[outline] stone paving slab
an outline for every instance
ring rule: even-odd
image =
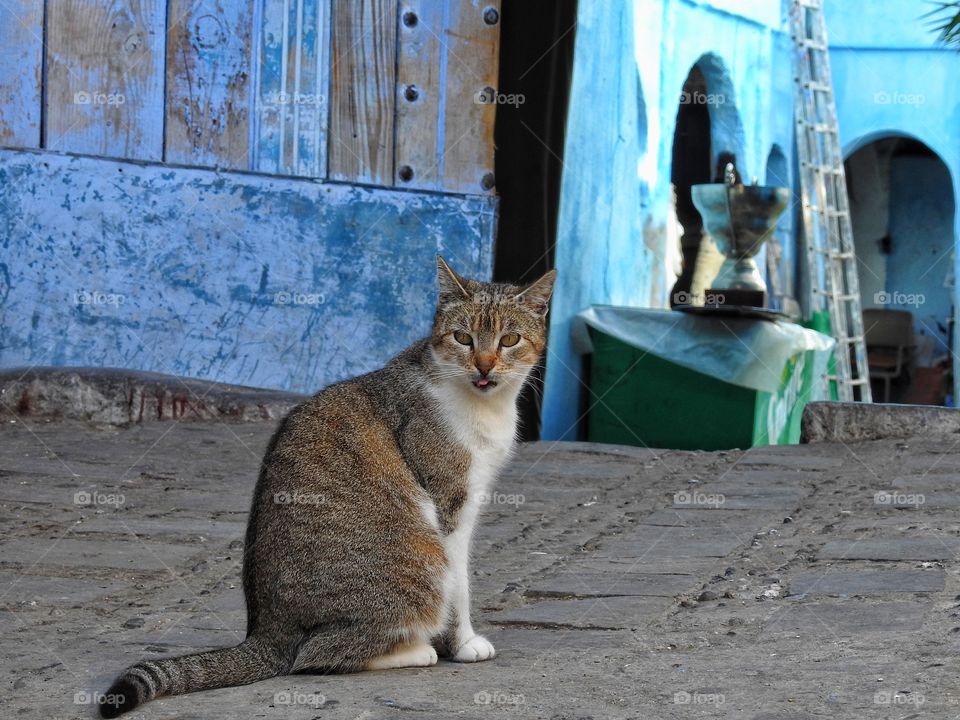
[[[737,534],[722,527],[704,528],[638,526],[634,532],[612,540],[595,552],[594,556],[599,558],[638,559],[646,558],[652,555],[668,560],[672,559],[718,557],[725,557],[744,541]]]
[[[47,538],[23,538],[0,543],[0,555],[5,563],[17,563],[24,566],[31,566],[42,561],[45,565],[57,565],[67,567],[97,567],[123,569],[138,571],[163,571],[186,562],[200,551],[196,546],[153,543],[137,543],[126,540],[114,541],[105,541]]]
[[[839,457],[822,456],[805,451],[799,452],[792,450],[790,445],[778,448],[760,448],[742,458],[738,464],[742,467],[748,467],[760,465],[774,467],[782,469],[811,470],[823,470],[839,468],[843,466],[843,459]]]
[[[941,474],[933,472],[899,477],[893,480],[892,486],[897,488],[940,489],[938,488],[955,489],[960,487],[960,474],[952,472]]]
[[[586,599],[556,600],[543,600],[512,610],[507,610],[488,616],[491,622],[499,624],[510,624],[533,625],[545,627],[565,627],[587,629],[630,629],[642,627],[662,611],[674,604],[661,598],[645,596],[619,596],[615,597],[598,597]]]
[[[851,571],[847,570],[806,572],[794,575],[790,581],[791,595],[880,595],[891,593],[939,592],[945,589],[946,580],[944,571],[937,567],[924,570],[898,569],[864,570]]]
[[[916,632],[921,626],[924,616],[930,609],[930,604],[918,602],[888,602],[880,604],[872,604],[857,602],[831,603],[827,602],[813,603],[798,601],[781,606],[761,633],[767,637],[812,632],[821,637],[837,640],[849,637],[859,638],[868,633],[876,633],[887,636]]]
[[[381,718],[503,718],[600,719],[959,717],[960,687],[955,660],[960,651],[960,517],[950,510],[959,495],[960,458],[939,439],[773,448],[721,453],[693,453],[573,443],[523,445],[496,489],[515,502],[489,505],[478,532],[473,570],[475,624],[498,647],[495,661],[468,666],[442,662],[433,668],[337,676],[296,676],[158,701],[131,715],[132,720],[259,718],[294,720],[377,720]],[[239,582],[244,523],[259,461],[273,424],[149,423],[125,429],[17,421],[0,427],[0,704],[5,718],[91,718],[90,691],[102,690],[120,668],[139,660],[236,644],[246,628]],[[874,501],[877,491],[909,491],[908,480],[937,501],[903,509]],[[75,492],[124,493],[124,503],[76,503]],[[720,495],[724,503],[704,506],[695,501]]]
[[[553,577],[533,580],[529,582],[526,592],[527,597],[548,596],[573,596],[586,597],[628,595],[668,597],[674,597],[695,587],[698,582],[697,576],[690,574],[661,574],[626,572],[617,574],[568,568]]]
[[[683,527],[722,527],[732,525],[741,526],[745,523],[752,525],[760,523],[768,514],[762,511],[746,510],[736,510],[726,507],[725,501],[722,506],[712,507],[708,509],[694,509],[685,505],[677,505],[675,500],[673,504],[669,509],[654,512],[644,518],[644,524],[649,525]],[[721,508],[723,513],[717,513]]]
[[[908,560],[929,561],[956,560],[960,552],[960,538],[935,536],[930,532],[927,537],[890,537],[832,541],[826,544],[818,555],[822,559],[868,560]]]
[[[0,601],[13,606],[30,605],[40,603],[50,605],[67,605],[86,604],[129,590],[132,583],[120,580],[100,580],[77,577],[26,575],[2,571],[0,575]]]

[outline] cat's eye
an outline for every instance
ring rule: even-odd
[[[459,343],[463,345],[472,345],[472,339],[471,335],[462,331],[458,330],[453,333],[455,340]]]
[[[516,345],[520,340],[520,335],[516,333],[509,333],[502,336],[500,340],[500,345],[504,347],[511,347]]]

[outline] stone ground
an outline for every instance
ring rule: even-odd
[[[334,676],[283,677],[248,686],[155,701],[129,718],[312,718],[356,720],[383,718],[661,718],[960,717],[960,465],[959,440],[910,440],[754,449],[748,452],[692,453],[582,444],[532,443],[523,447],[492,497],[477,542],[474,578],[475,621],[497,646],[496,660],[472,666],[442,662],[434,668]],[[7,421],[0,432],[0,702],[3,718],[86,718],[95,715],[89,701],[123,667],[138,660],[234,644],[243,637],[244,615],[239,577],[245,517],[258,463],[273,424],[160,422],[126,429],[97,429],[78,424]]]

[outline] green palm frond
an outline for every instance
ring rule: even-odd
[[[939,0],[933,3],[936,7],[922,17],[930,18],[929,23],[939,35],[940,42],[960,47],[960,0]]]

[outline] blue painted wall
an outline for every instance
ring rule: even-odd
[[[577,313],[591,304],[617,304],[645,307],[667,307],[678,264],[677,231],[672,225],[671,159],[674,129],[684,82],[695,64],[707,78],[714,158],[725,149],[736,153],[743,177],[765,179],[768,157],[773,147],[793,148],[792,91],[789,40],[778,0],[631,0],[624,2],[580,2],[571,101],[568,117],[556,258],[559,278],[551,313],[551,342],[548,352],[543,423],[543,437],[573,439],[581,413],[582,361],[570,344],[570,322]],[[786,153],[787,171],[793,175],[793,154]]]
[[[960,74],[960,52],[941,46],[926,14],[935,4],[903,0],[888,0],[867,4],[832,1],[826,4],[831,48],[831,62],[837,99],[841,139],[846,156],[876,140],[888,137],[904,136],[921,141],[941,159],[950,177],[938,172],[940,183],[949,182],[946,191],[953,194],[953,208],[960,199],[960,87],[956,81]],[[949,276],[956,277],[957,259],[954,251],[952,272],[944,271],[951,258],[924,263],[920,258],[946,244],[954,248],[960,233],[960,220],[955,212],[943,218],[945,208],[933,209],[919,194],[896,203],[889,217],[891,235],[911,244],[900,243],[900,260],[889,259],[886,265],[895,275],[883,279],[887,290],[902,290],[901,285],[937,299],[915,313],[915,320],[929,323],[931,312],[945,321],[949,314],[948,304],[959,304],[956,287],[943,288],[943,281]],[[955,398],[960,380],[956,358],[957,344],[953,345]],[[901,213],[905,202],[913,206],[912,218]],[[930,180],[929,174],[923,180],[915,176],[906,182],[922,184]],[[937,354],[946,354],[951,350],[941,344]],[[897,218],[897,235],[893,235],[893,218]],[[938,229],[929,233],[931,223]]]
[[[620,3],[580,2],[556,256],[559,278],[552,314],[543,425],[545,438],[575,438],[578,420],[588,408],[580,405],[583,378],[581,362],[570,343],[570,319],[591,303],[665,308],[676,271],[676,233],[671,206],[671,150],[680,90],[692,66],[697,63],[707,78],[709,93],[723,98],[710,106],[714,158],[721,149],[735,151],[743,178],[770,176],[767,160],[775,146],[783,150],[783,160],[777,159],[775,175],[788,177],[796,191],[792,53],[787,0],[631,0]],[[912,0],[884,0],[869,3],[825,0],[842,144],[846,155],[870,141],[893,133],[919,138],[944,159],[954,180],[951,192],[958,192],[957,173],[960,168],[960,53],[939,47],[928,22],[921,18],[933,5]],[[783,283],[803,299],[796,265],[803,246],[796,236],[801,229],[796,198],[776,231],[785,251],[780,264]]]
[[[238,173],[224,173],[0,149],[0,366],[72,365],[134,368],[232,383],[307,392],[343,378],[374,369],[428,331],[435,303],[435,254],[441,253],[465,275],[490,276],[495,218],[495,199],[397,191]]]

